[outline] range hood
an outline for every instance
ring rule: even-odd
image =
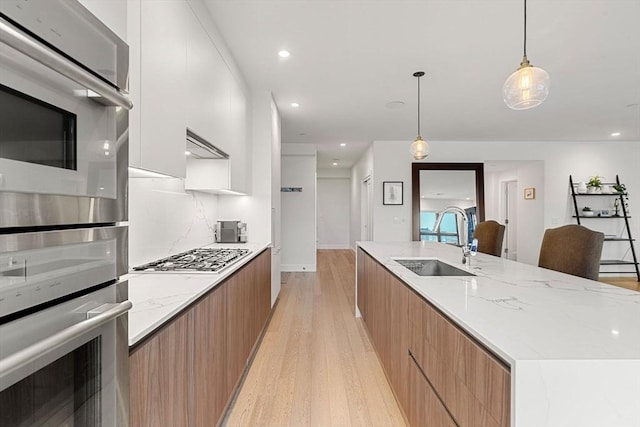
[[[187,128],[186,135],[186,150],[191,158],[198,159],[229,159],[229,155],[213,145],[206,140]]]
[[[186,142],[187,140],[186,150],[189,152],[186,161],[185,190],[209,192],[220,194],[241,194],[231,190],[231,160],[229,155],[189,129],[187,129]]]

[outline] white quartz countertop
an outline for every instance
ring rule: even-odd
[[[472,257],[471,266],[463,266],[460,248],[435,242],[401,242],[393,243],[357,242],[359,246],[512,367],[512,426],[593,426],[640,427],[640,412],[636,399],[640,394],[640,293],[630,290],[484,254]],[[472,272],[475,276],[421,277],[397,263],[395,258],[436,258],[449,264]]]
[[[358,242],[362,248],[439,309],[510,364],[516,360],[567,359],[640,359],[640,293],[609,285],[480,253],[472,258],[470,267],[462,265],[460,248],[443,244],[422,242],[400,243],[386,243]],[[421,277],[395,262],[393,258],[409,258],[415,257],[437,258],[454,266],[472,272],[475,276]]]
[[[129,346],[133,346],[210,290],[261,253],[270,244],[245,243],[247,244],[212,244],[204,247],[219,248],[232,248],[249,249],[251,253],[219,273],[204,272],[200,273],[154,272],[142,272],[132,271],[122,278],[129,281],[129,300],[134,304],[128,316],[129,326]]]

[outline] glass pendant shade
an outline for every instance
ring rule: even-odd
[[[516,110],[523,110],[535,107],[542,103],[547,97],[549,93],[550,79],[549,74],[542,68],[531,66],[525,56],[519,69],[510,75],[503,85],[503,97],[504,101],[509,108]]]
[[[415,140],[411,145],[410,150],[412,155],[415,160],[422,160],[426,158],[429,154],[429,146],[427,142],[423,140],[420,134],[420,78],[426,74],[422,71],[417,71],[412,75],[417,78],[417,131],[418,135]]]
[[[429,146],[427,142],[423,140],[421,136],[418,135],[415,141],[411,145],[411,153],[415,160],[422,160],[426,158],[429,154]]]

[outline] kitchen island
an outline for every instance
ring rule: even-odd
[[[520,427],[561,426],[601,426],[640,427],[640,411],[636,400],[640,394],[640,293],[484,254],[472,258],[470,265],[462,265],[460,249],[449,245],[426,242],[404,242],[392,243],[358,242],[356,314],[362,315],[400,405],[411,422],[423,422],[425,414],[415,412],[423,407],[435,408],[438,425],[506,425]],[[396,262],[396,258],[437,258],[474,276],[419,276]],[[422,401],[430,397],[429,406]]]

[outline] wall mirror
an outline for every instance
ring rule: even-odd
[[[462,216],[453,212],[444,214],[439,231],[434,229],[440,211],[450,206],[456,206],[461,208],[466,212],[469,219],[467,234],[470,238],[477,223],[483,221],[485,217],[484,194],[484,169],[482,163],[412,163],[412,240],[438,241],[457,244],[463,223]]]

